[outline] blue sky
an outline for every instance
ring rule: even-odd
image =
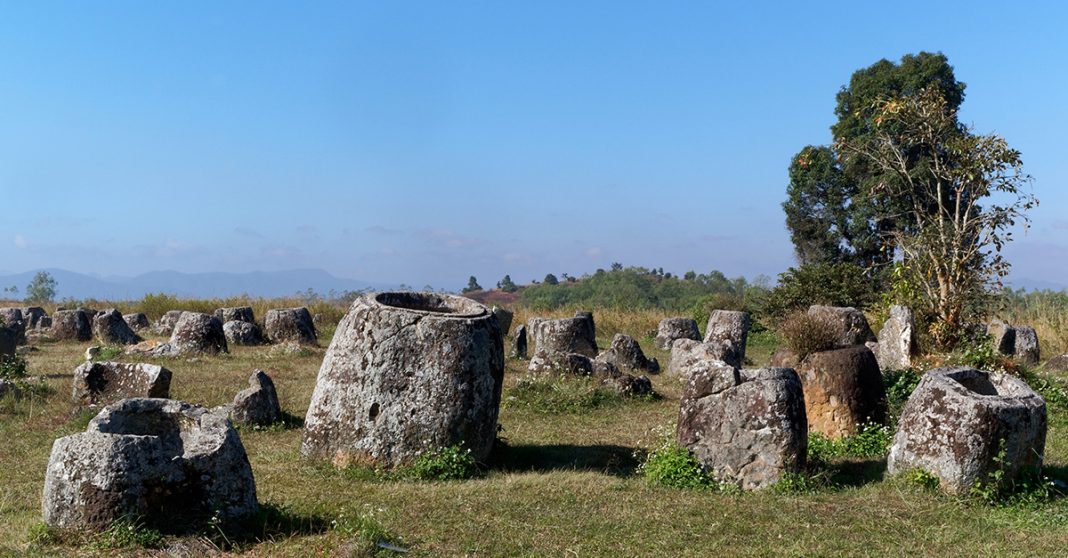
[[[857,68],[922,50],[944,52],[967,88],[961,117],[982,132],[998,132],[1022,152],[1041,204],[1033,213],[1033,228],[1009,249],[1015,277],[1068,284],[1068,166],[1063,137],[1068,125],[1068,10],[1057,3],[929,2],[807,4],[631,2],[315,2],[34,2],[0,4],[0,142],[0,273],[52,266],[90,273],[130,275],[152,270],[239,271],[321,267],[341,277],[457,289],[473,274],[486,286],[508,274],[522,283],[550,272],[578,275],[617,261],[678,272],[720,270],[732,276],[775,275],[794,263],[781,209],[790,157],[806,144],[829,143],[835,94]]]

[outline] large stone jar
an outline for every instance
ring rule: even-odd
[[[906,403],[888,457],[888,473],[899,474],[915,469],[924,470],[938,478],[942,489],[948,493],[963,494],[997,470],[1001,471],[1005,482],[1040,471],[1044,455],[1047,421],[1045,401],[1022,380],[1006,374],[985,372],[970,368],[943,368],[927,372]]]
[[[407,463],[421,453],[461,443],[477,460],[484,460],[492,448],[496,433],[504,366],[503,344],[498,320],[488,308],[467,298],[430,293],[387,292],[366,295],[356,300],[340,323],[325,356],[305,420],[301,453],[305,457],[331,460],[337,466],[362,463],[391,466]]]

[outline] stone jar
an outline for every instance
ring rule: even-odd
[[[1003,471],[1005,481],[1012,481],[1020,475],[1041,470],[1047,427],[1046,402],[1022,380],[1006,374],[990,373],[970,368],[943,368],[927,372],[906,403],[889,453],[887,465],[889,474],[899,474],[915,469],[927,471],[937,477],[943,490],[955,494],[967,493],[970,488],[998,469]]]
[[[488,308],[470,299],[451,295],[409,292],[383,292],[358,298],[341,321],[326,353],[305,420],[301,452],[304,457],[330,460],[337,466],[359,463],[394,466],[409,462],[422,453],[458,444],[470,450],[474,458],[482,461],[490,454],[496,434],[504,366],[503,343],[498,320]]]

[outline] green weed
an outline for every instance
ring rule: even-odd
[[[408,471],[411,477],[420,480],[434,480],[439,481],[460,480],[470,478],[478,474],[478,466],[469,449],[464,448],[460,445],[455,445],[421,454],[410,466]]]

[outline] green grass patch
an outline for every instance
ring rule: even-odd
[[[827,461],[840,458],[880,458],[886,455],[893,438],[894,432],[889,426],[871,423],[862,424],[857,433],[837,439],[831,439],[817,432],[810,432],[808,442],[808,455],[810,460],[817,461]]]
[[[626,397],[620,396],[614,389],[602,385],[598,379],[561,376],[531,376],[517,381],[514,386],[507,391],[501,405],[507,408],[522,408],[545,414],[577,414],[622,405],[628,400],[652,400],[653,396]]]

